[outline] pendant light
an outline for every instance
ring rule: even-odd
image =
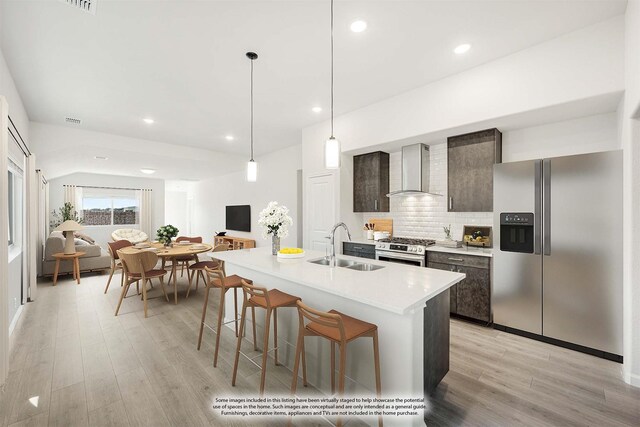
[[[325,143],[325,169],[340,169],[340,162],[341,152],[340,141],[334,137],[334,42],[333,38],[334,18],[334,13],[333,0],[331,0],[331,18],[330,22],[331,32],[331,107],[331,136]]]
[[[250,86],[250,151],[250,159],[247,165],[247,182],[257,182],[257,164],[253,157],[254,146],[253,139],[253,61],[257,59],[258,55],[253,52],[247,52],[246,55],[251,61]]]

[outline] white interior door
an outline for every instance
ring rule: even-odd
[[[312,176],[307,177],[306,187],[305,220],[306,227],[305,240],[306,243],[305,247],[314,250],[325,251],[328,243],[327,237],[331,228],[336,221],[335,176],[330,173]]]

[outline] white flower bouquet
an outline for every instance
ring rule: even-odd
[[[266,240],[270,236],[274,236],[280,238],[288,237],[288,228],[292,223],[292,218],[288,215],[289,211],[287,207],[279,205],[276,201],[271,201],[267,207],[260,212],[258,223],[262,226],[263,232],[263,236]]]
[[[161,227],[157,231],[157,240],[165,245],[171,244],[172,238],[177,237],[179,231],[178,228],[169,224]]]

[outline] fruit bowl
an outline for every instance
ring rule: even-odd
[[[278,252],[277,257],[283,259],[287,259],[302,258],[306,255],[305,254],[304,250],[299,248],[283,248]]]

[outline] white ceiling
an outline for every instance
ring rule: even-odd
[[[255,138],[257,155],[300,142],[301,128],[329,117],[329,1],[120,1],[98,0],[96,16],[75,9],[58,0],[40,1],[1,0],[0,15],[2,49],[32,121],[67,126],[63,119],[68,116],[83,119],[79,128],[150,140],[245,155],[248,151],[249,117],[249,62],[244,53],[251,50],[261,55],[255,64]],[[562,1],[539,0],[483,1],[336,1],[336,91],[335,102],[337,114],[347,112],[625,12],[626,0]],[[369,22],[364,33],[351,33],[348,25],[357,18]],[[451,50],[464,41],[473,44],[470,52],[457,57]],[[319,115],[310,111],[315,104],[325,108]],[[153,126],[141,122],[145,116],[155,119]],[[227,133],[237,137],[232,143],[224,139]]]

